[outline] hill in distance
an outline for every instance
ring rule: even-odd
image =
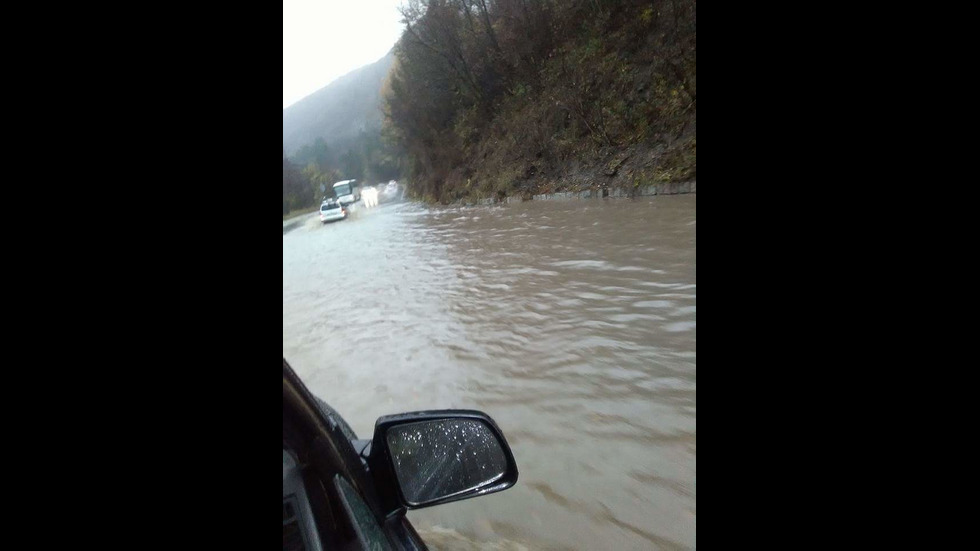
[[[283,145],[287,153],[291,155],[304,146],[311,144],[318,138],[323,138],[329,145],[353,139],[364,132],[380,132],[382,125],[381,100],[381,89],[395,59],[393,51],[375,63],[354,71],[289,107],[283,110]]]

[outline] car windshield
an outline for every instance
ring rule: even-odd
[[[341,197],[352,194],[352,187],[348,183],[344,185],[338,186],[334,188],[335,194],[337,197]]]

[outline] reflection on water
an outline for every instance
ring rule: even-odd
[[[523,477],[517,487],[501,494],[412,513],[412,521],[434,549],[688,549],[696,547],[696,195],[639,200],[538,203],[479,209],[433,209],[412,205],[387,206],[336,225],[307,224],[283,236],[283,354],[312,389],[342,413],[360,435],[370,437],[377,417],[406,411],[451,408],[484,410],[496,419],[512,446]]]

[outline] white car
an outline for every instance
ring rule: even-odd
[[[322,203],[320,210],[320,219],[323,224],[335,221],[347,219],[348,215],[348,210],[337,202],[331,201]]]

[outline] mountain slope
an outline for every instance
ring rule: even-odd
[[[653,185],[697,182],[697,41],[696,0],[563,0],[559,2],[447,2],[439,0],[417,0],[405,10],[407,30],[397,48],[398,64],[389,85],[390,133],[409,156],[411,194],[442,203],[469,202],[567,192],[619,192],[629,195]]]
[[[392,51],[376,63],[357,70],[337,80],[283,111],[283,145],[288,154],[292,154],[305,145],[311,144],[318,138],[323,138],[330,144],[354,138],[363,131],[381,130],[382,116],[380,108],[382,86],[394,61],[394,55]]]

